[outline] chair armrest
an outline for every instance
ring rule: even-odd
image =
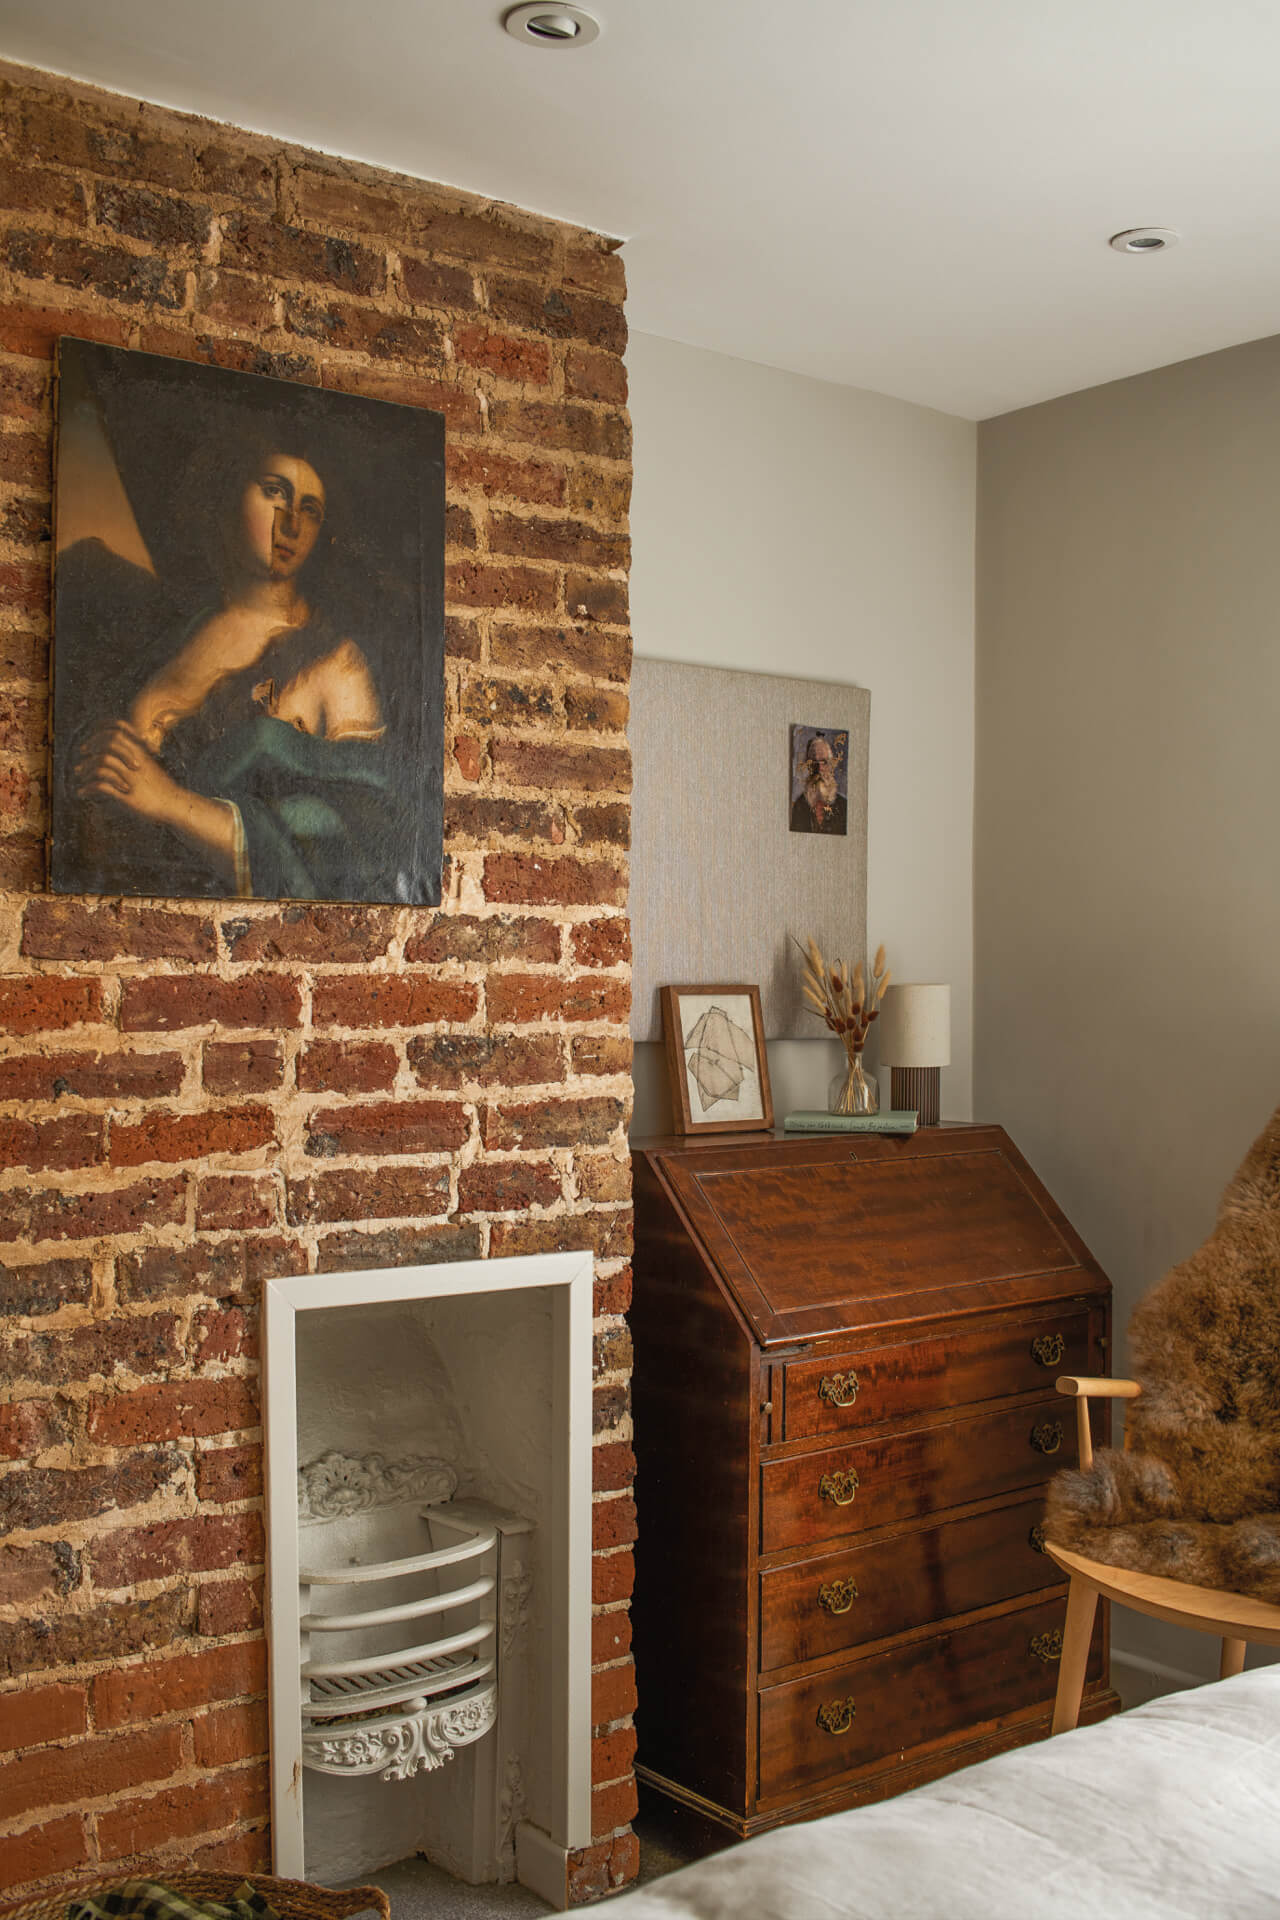
[[[1080,1399],[1092,1398],[1131,1399],[1139,1397],[1142,1391],[1140,1383],[1131,1379],[1078,1376],[1058,1376],[1055,1389],[1063,1395]]]

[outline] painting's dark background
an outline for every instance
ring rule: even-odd
[[[443,417],[430,411],[65,338],[60,342],[55,497],[51,887],[58,892],[224,895],[226,890],[166,835],[173,859],[146,858],[124,833],[113,846],[85,833],[86,809],[74,792],[73,765],[85,736],[102,721],[123,715],[141,687],[175,653],[184,625],[219,602],[216,526],[227,463],[246,436],[263,434],[310,459],[326,483],[326,523],[302,591],[323,604],[329,623],[356,642],[370,665],[387,729],[391,792],[378,828],[386,839],[366,849],[369,880],[342,896],[361,901],[393,898],[377,876],[392,868],[403,877],[398,897],[429,906],[440,901],[443,726]],[[128,558],[131,509],[136,559],[149,557],[155,573]]]

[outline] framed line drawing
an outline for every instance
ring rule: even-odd
[[[55,463],[52,811],[50,884],[56,892],[435,905],[440,901],[443,795],[443,417],[435,413],[280,380],[64,338],[60,343]]]
[[[660,993],[664,1038],[672,1097],[673,1129],[680,1134],[773,1130],[773,1114],[760,991],[757,985],[664,986]]]

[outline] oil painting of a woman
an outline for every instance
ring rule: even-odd
[[[438,415],[64,340],[61,355],[56,524],[53,884],[56,890],[433,904],[439,900],[442,763],[442,432]]]

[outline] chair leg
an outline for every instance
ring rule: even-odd
[[[1051,1735],[1077,1727],[1098,1598],[1098,1591],[1077,1575],[1071,1579],[1068,1596],[1064,1637],[1051,1731]]]
[[[1220,1668],[1220,1678],[1224,1679],[1239,1674],[1243,1671],[1247,1643],[1244,1639],[1223,1638]]]

